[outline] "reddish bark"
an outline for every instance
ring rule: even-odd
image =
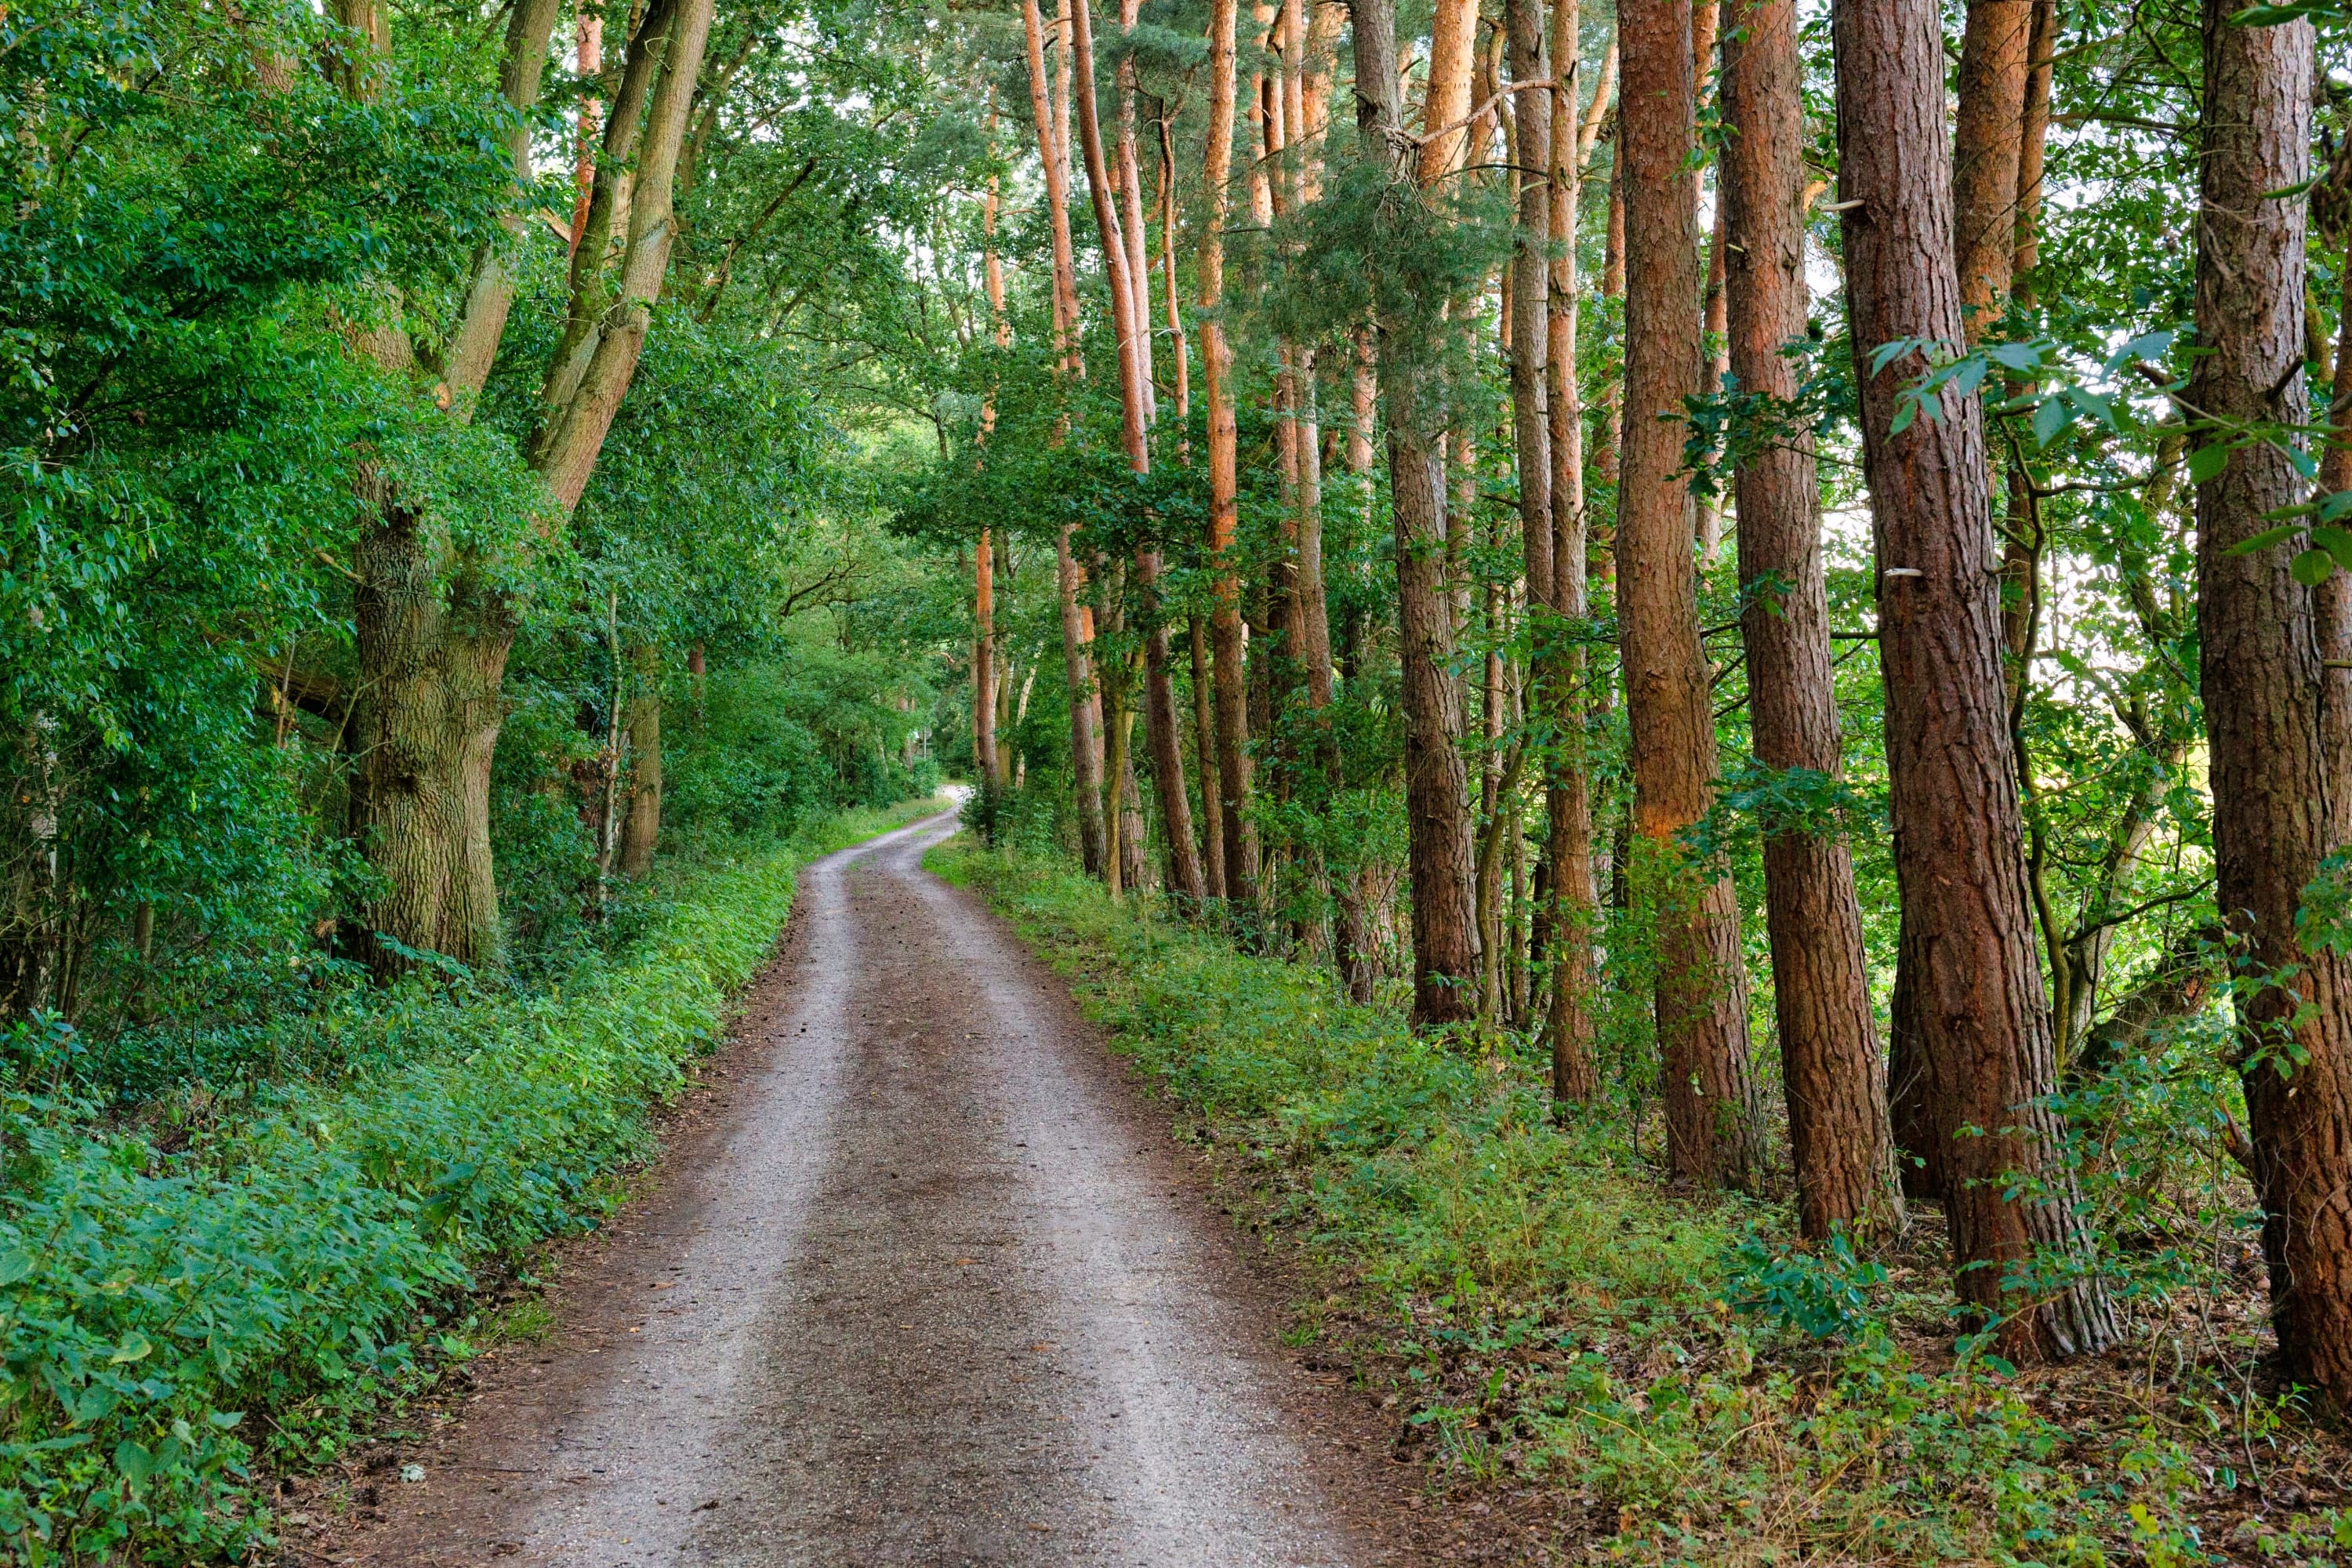
[[[2029,909],[2006,695],[1980,404],[1948,398],[1939,415],[1892,430],[1900,392],[1925,369],[1916,353],[1874,370],[1876,347],[1901,338],[1960,339],[1960,289],[1954,258],[1939,16],[1934,0],[1839,0],[1832,12],[1847,280],[1874,521],[1895,852],[1914,988],[1896,1026],[1915,1030],[1935,1140],[1949,1158],[1943,1184],[1960,1298],[2000,1322],[2000,1341],[2012,1360],[2037,1360],[2098,1349],[2115,1338],[2116,1322],[2103,1289],[2090,1278],[2013,1279],[2053,1259],[2064,1270],[2090,1263],[2048,1096],[2056,1087],[2053,1044]]]

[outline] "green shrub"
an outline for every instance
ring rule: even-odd
[[[346,1439],[354,1418],[421,1383],[435,1363],[467,1352],[441,1309],[485,1261],[589,1224],[617,1199],[616,1173],[647,1150],[646,1108],[681,1087],[686,1062],[720,1037],[727,995],[755,972],[790,910],[795,868],[812,855],[877,830],[892,819],[866,812],[694,870],[631,952],[561,993],[461,995],[412,983],[352,1019],[373,1035],[339,1074],[252,1081],[240,1098],[177,1130],[186,1146],[166,1153],[163,1137],[104,1127],[51,1069],[70,1035],[18,1039],[0,1109],[0,1539],[23,1563],[100,1561],[126,1548],[171,1561],[242,1554],[267,1540],[268,1520],[251,1486],[258,1466],[322,1461]]]

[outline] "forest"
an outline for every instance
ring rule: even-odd
[[[788,1015],[851,1043],[840,1071],[947,1047],[858,1031],[961,974],[975,1008],[1015,983],[939,897],[994,910],[1176,1125],[1174,1153],[1279,1258],[1282,1354],[1370,1415],[1369,1479],[1329,1485],[1412,1494],[1391,1561],[2062,1564],[2352,1562],[2352,16],[2331,5],[2180,0],[27,0],[0,7],[0,1540],[27,1563],[441,1562],[404,1554],[446,1399],[573,1331],[585,1233],[613,1231],[706,1081]],[[919,1252],[871,1215],[825,1230],[835,1261]],[[764,1562],[889,1561],[742,1523]],[[877,866],[932,978],[884,950]],[[512,1526],[524,1562],[623,1561]],[[1023,1535],[985,1561],[1112,1561]],[[769,1075],[822,1107],[835,1068]]]

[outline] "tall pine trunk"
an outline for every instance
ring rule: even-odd
[[[1223,324],[1223,229],[1228,208],[1235,111],[1238,0],[1211,0],[1209,32],[1210,96],[1203,177],[1205,210],[1198,255],[1203,392],[1207,418],[1211,503],[1206,545],[1212,574],[1210,641],[1216,733],[1215,762],[1223,845],[1223,897],[1234,907],[1255,904],[1259,873],[1257,837],[1249,816],[1251,785],[1245,646],[1235,552],[1238,514],[1238,461],[1232,350]]]
[[[1900,1226],[1901,1213],[1850,850],[1840,837],[1769,823],[1763,848],[1767,921],[1802,1233],[1818,1240],[1840,1227],[1874,1231]],[[1718,173],[1725,216],[1726,300],[1731,369],[1741,389],[1785,403],[1796,397],[1796,377],[1782,347],[1805,336],[1801,67],[1793,0],[1748,0],[1725,34],[1720,96],[1728,137]],[[1737,473],[1738,550],[1753,742],[1764,765],[1836,778],[1843,764],[1820,535],[1818,483],[1811,433],[1791,431],[1758,444]]]
[[[1750,1063],[1736,894],[1726,873],[1695,859],[1679,837],[1707,811],[1716,778],[1716,741],[1708,675],[1697,614],[1694,505],[1682,459],[1684,403],[1696,392],[1702,350],[1696,207],[1694,70],[1689,0],[1643,1],[1621,19],[1620,169],[1625,188],[1626,338],[1621,481],[1615,545],[1621,651],[1625,675],[1636,829],[1656,923],[1655,1015],[1671,1165],[1678,1175],[1707,1184],[1748,1187],[1759,1178],[1762,1155]]]
[[[1876,349],[1897,339],[1958,342],[1962,324],[1953,230],[1939,15],[1933,0],[1838,0],[1833,16],[1847,287],[1873,513],[1895,866],[1903,900],[1905,952],[1916,978],[1896,1027],[1915,1030],[1936,1141],[1948,1166],[1943,1186],[1960,1298],[2000,1324],[2000,1340],[2011,1360],[2039,1360],[2101,1348],[2116,1335],[2115,1314],[2099,1282],[2083,1275],[2011,1288],[2012,1273],[2053,1258],[2070,1270],[2091,1263],[2048,1096],[2056,1087],[2052,1033],[2030,916],[2000,640],[2000,618],[1979,402],[1948,397],[1938,416],[1892,429],[1900,391],[1926,369],[1916,352],[1876,366]]]
[[[2237,1004],[2242,1069],[2284,1376],[2315,1389],[2338,1409],[2352,1409],[2352,962],[2298,942],[2295,921],[2303,890],[2343,837],[2339,815],[2349,782],[2330,767],[2330,736],[2346,720],[2330,710],[2315,596],[2289,570],[2296,542],[2240,554],[2236,547],[2268,526],[2269,513],[2306,500],[2307,489],[2284,451],[2267,442],[2239,446],[2197,495],[2201,679],[2210,756],[2218,897],[2252,985]],[[2204,10],[2204,109],[2196,303],[2200,358],[2186,400],[2204,417],[2300,426],[2310,416],[2303,375],[2307,205],[2294,191],[2308,177],[2315,39],[2306,19],[2267,27],[2232,25],[2230,5],[2209,0]]]

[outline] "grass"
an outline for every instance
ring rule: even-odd
[[[1220,938],[1117,905],[1059,860],[983,851],[961,839],[933,854],[942,874],[982,889],[1069,979],[1089,1014],[1181,1108],[1184,1127],[1248,1180],[1266,1217],[1296,1238],[1320,1282],[1286,1337],[1396,1402],[1402,1450],[1426,1460],[1439,1484],[1476,1489],[1538,1559],[1664,1564],[2321,1564],[2352,1561],[2352,1454],[2251,1384],[2247,1363],[2148,1331],[2118,1355],[2022,1374],[1953,1342],[1935,1258],[1840,1259],[1795,1248],[1779,1205],[1669,1192],[1614,1121],[1554,1121],[1536,1061],[1509,1044],[1417,1037],[1392,1011],[1348,1005],[1321,970],[1240,954]]]

